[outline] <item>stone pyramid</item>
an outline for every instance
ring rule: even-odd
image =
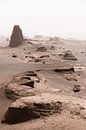
[[[12,47],[16,47],[22,44],[23,42],[23,36],[22,31],[19,26],[20,25],[15,25],[13,29],[13,30],[10,40],[9,46]]]

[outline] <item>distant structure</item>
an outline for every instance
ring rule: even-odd
[[[21,28],[20,29],[19,25],[15,25],[13,29],[13,30],[10,40],[9,46],[12,47],[16,47],[22,44],[23,42],[23,36]]]

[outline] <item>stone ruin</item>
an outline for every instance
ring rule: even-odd
[[[16,47],[22,44],[23,42],[23,36],[22,31],[19,26],[20,25],[15,25],[13,29],[13,30],[10,40],[9,46],[12,47]]]

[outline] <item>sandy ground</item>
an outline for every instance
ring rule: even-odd
[[[79,42],[75,44],[73,40],[72,42],[64,40],[65,43],[57,44],[52,42],[50,43],[46,41],[36,41],[32,40],[33,45],[29,44],[26,44],[22,46],[15,48],[11,48],[7,47],[3,48],[1,46],[0,51],[0,98],[0,121],[9,106],[12,102],[12,101],[7,99],[4,93],[3,87],[3,83],[5,83],[9,81],[15,74],[29,70],[42,70],[39,72],[40,78],[48,80],[47,81],[46,86],[50,87],[50,89],[57,88],[55,89],[59,89],[63,91],[63,94],[65,94],[68,96],[73,96],[77,98],[82,98],[85,102],[86,98],[86,51],[86,47],[85,43],[82,43],[78,41]],[[69,113],[65,112],[58,115],[59,114],[55,114],[51,116],[40,119],[29,121],[22,123],[21,123],[14,125],[0,124],[0,130],[47,130],[85,130],[86,128],[86,119],[84,119],[74,116],[76,117],[71,117],[71,115]],[[79,81],[70,81],[66,80],[66,77],[68,77],[71,75],[65,75],[57,74],[51,70],[55,68],[56,68],[60,60],[60,62],[65,62],[69,64],[72,64],[77,72],[78,73],[71,76],[73,77],[74,77]],[[60,58],[59,54],[66,50],[71,50],[75,56],[78,60],[76,61],[66,61]],[[78,93],[74,93],[72,90],[74,84],[80,84],[84,89]],[[44,46],[47,48],[47,52],[37,52],[36,49],[40,46]],[[38,58],[43,55],[49,55],[49,57],[46,57],[42,59],[38,62],[35,62],[32,56],[36,58],[34,59],[38,59]],[[52,46],[56,47],[52,50],[49,48]],[[18,56],[16,57],[12,57],[14,54]],[[45,62],[45,64],[42,63]]]

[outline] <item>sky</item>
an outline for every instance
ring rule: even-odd
[[[21,28],[24,34],[25,35],[30,37],[34,35],[54,36],[58,36],[60,37],[67,38],[82,39],[86,40],[86,0],[0,0],[0,35],[4,35],[6,36],[11,35],[12,29],[14,25],[20,25]]]

